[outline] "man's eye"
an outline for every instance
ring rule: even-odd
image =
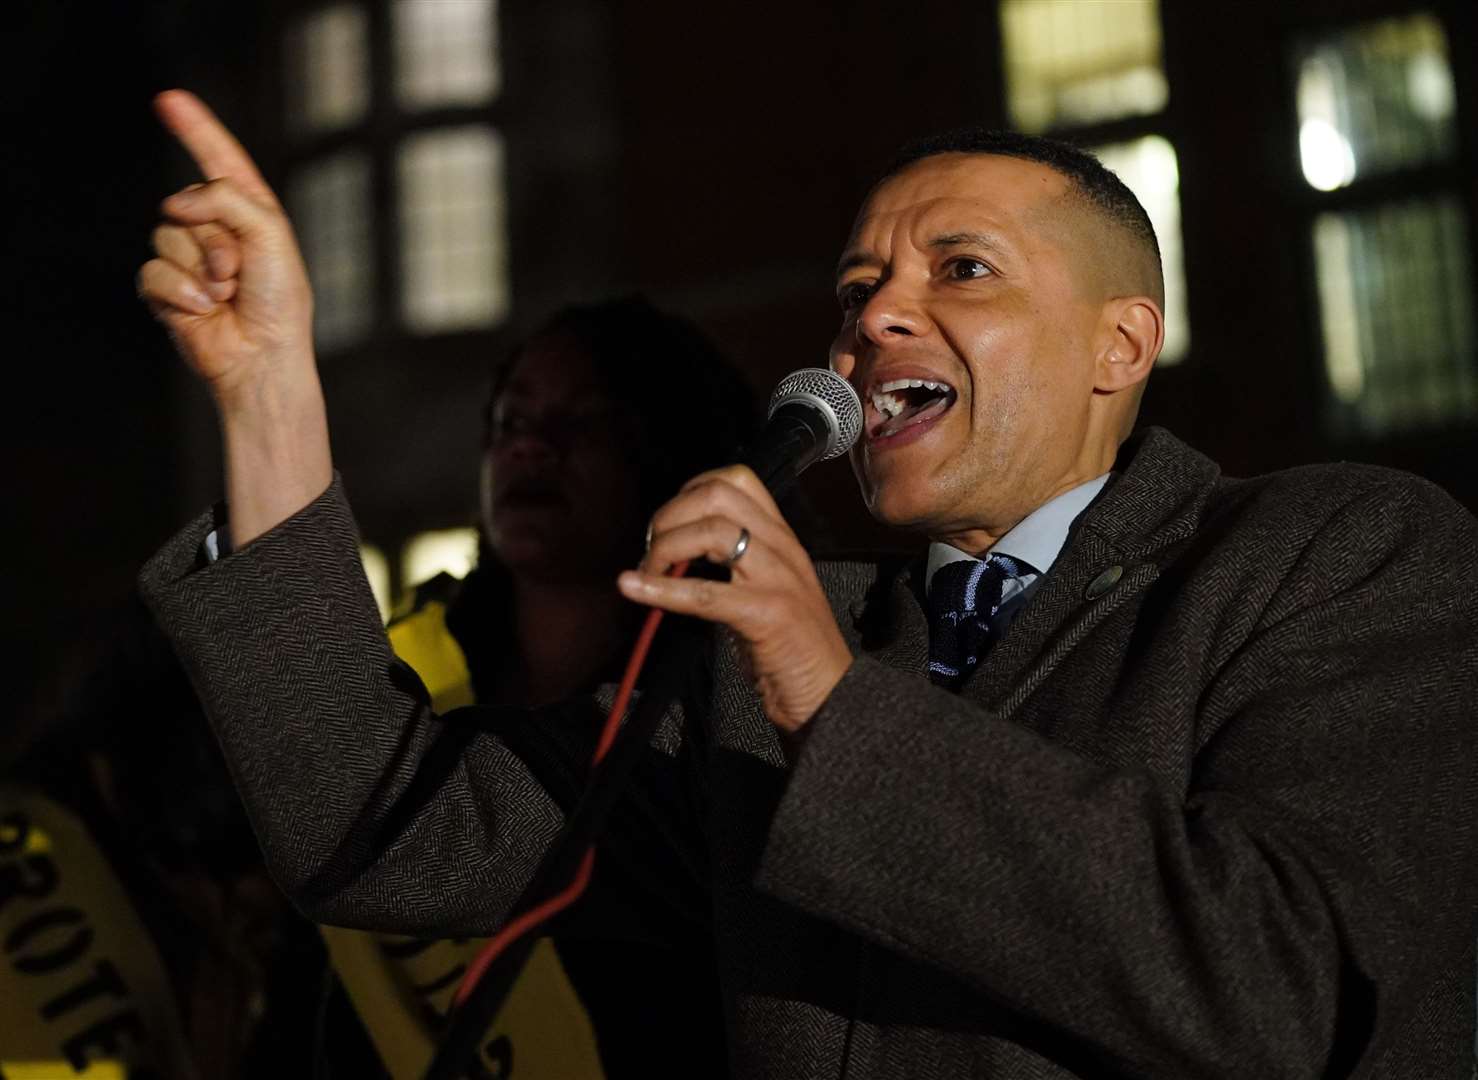
[[[843,311],[849,311],[865,303],[871,295],[874,287],[868,283],[859,281],[847,284],[841,287],[838,292],[838,298]]]
[[[949,277],[956,280],[970,280],[985,277],[993,273],[992,268],[978,259],[962,256],[950,260],[946,265],[946,271]]]

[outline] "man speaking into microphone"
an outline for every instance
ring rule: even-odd
[[[738,465],[697,476],[653,517],[647,557],[618,581],[628,599],[718,623],[708,707],[672,715],[653,741],[688,786],[700,852],[673,841],[672,858],[707,860],[732,1074],[742,1077],[1468,1077],[1473,1055],[1474,912],[1478,888],[1478,731],[1471,704],[1478,675],[1478,523],[1432,485],[1399,473],[1341,464],[1235,481],[1162,429],[1132,432],[1140,398],[1164,336],[1155,235],[1136,199],[1089,155],[1044,139],[974,131],[914,145],[871,191],[842,250],[836,283],[842,321],[829,360],[863,400],[863,430],[851,458],[870,512],[920,540],[916,559],[813,564],[754,473]],[[280,884],[316,920],[431,935],[486,934],[502,922],[564,818],[493,724],[444,722],[388,647],[358,561],[352,515],[333,466],[310,338],[308,286],[287,219],[243,150],[197,100],[178,92],[161,96],[159,113],[212,180],[164,201],[171,246],[141,270],[141,290],[215,397],[227,454],[227,521],[197,520],[145,567],[142,586],[204,699]],[[667,578],[667,567],[697,557],[730,567],[729,580]],[[202,538],[223,523],[231,552],[201,566]]]

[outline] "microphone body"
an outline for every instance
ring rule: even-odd
[[[811,464],[844,454],[855,441],[862,427],[862,405],[851,385],[836,373],[824,368],[802,368],[783,378],[770,398],[767,423],[739,460],[753,470],[774,496],[782,495]]]

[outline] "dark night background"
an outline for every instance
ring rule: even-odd
[[[794,367],[822,362],[837,318],[830,270],[869,178],[903,139],[934,128],[1005,121],[998,21],[993,3],[756,3],[721,5],[548,0],[502,6],[504,88],[492,117],[507,137],[514,313],[506,329],[413,341],[385,321],[368,346],[323,360],[337,455],[368,535],[391,549],[414,531],[471,520],[481,397],[487,363],[517,329],[568,298],[635,289],[702,322],[747,369],[757,392]],[[133,294],[160,198],[196,177],[152,119],[151,94],[176,84],[194,89],[217,109],[275,181],[292,162],[280,136],[279,29],[302,5],[268,1],[194,5],[184,0],[51,0],[10,6],[1,72],[6,135],[8,447],[13,509],[5,649],[24,689],[14,737],[46,713],[89,654],[105,647],[110,615],[127,601],[138,566],[188,515],[219,497],[219,466],[211,410]],[[1162,0],[1169,106],[1152,127],[1173,140],[1179,156],[1192,346],[1185,362],[1154,377],[1143,412],[1240,474],[1330,457],[1375,461],[1418,470],[1478,507],[1473,422],[1377,441],[1336,440],[1321,425],[1320,331],[1307,226],[1310,195],[1299,174],[1287,46],[1298,34],[1408,10],[1434,11],[1446,26],[1457,91],[1458,155],[1413,181],[1455,190],[1472,223],[1478,213],[1472,4],[1450,0],[1415,6],[1368,0],[1207,4]],[[844,465],[816,471],[809,490],[842,539],[873,542]],[[1115,121],[1088,134],[1102,142],[1141,130]],[[390,137],[394,120],[377,104],[370,126]]]

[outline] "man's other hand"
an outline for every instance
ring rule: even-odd
[[[731,630],[771,723],[794,735],[808,722],[850,666],[853,658],[841,635],[811,560],[763,485],[748,467],[734,466],[699,474],[653,516],[649,549],[638,569],[622,573],[617,582],[624,596],[636,602],[720,623]],[[666,577],[664,572],[677,562],[700,558],[732,568],[730,582]],[[747,545],[737,559],[730,562],[742,535],[747,535]]]

